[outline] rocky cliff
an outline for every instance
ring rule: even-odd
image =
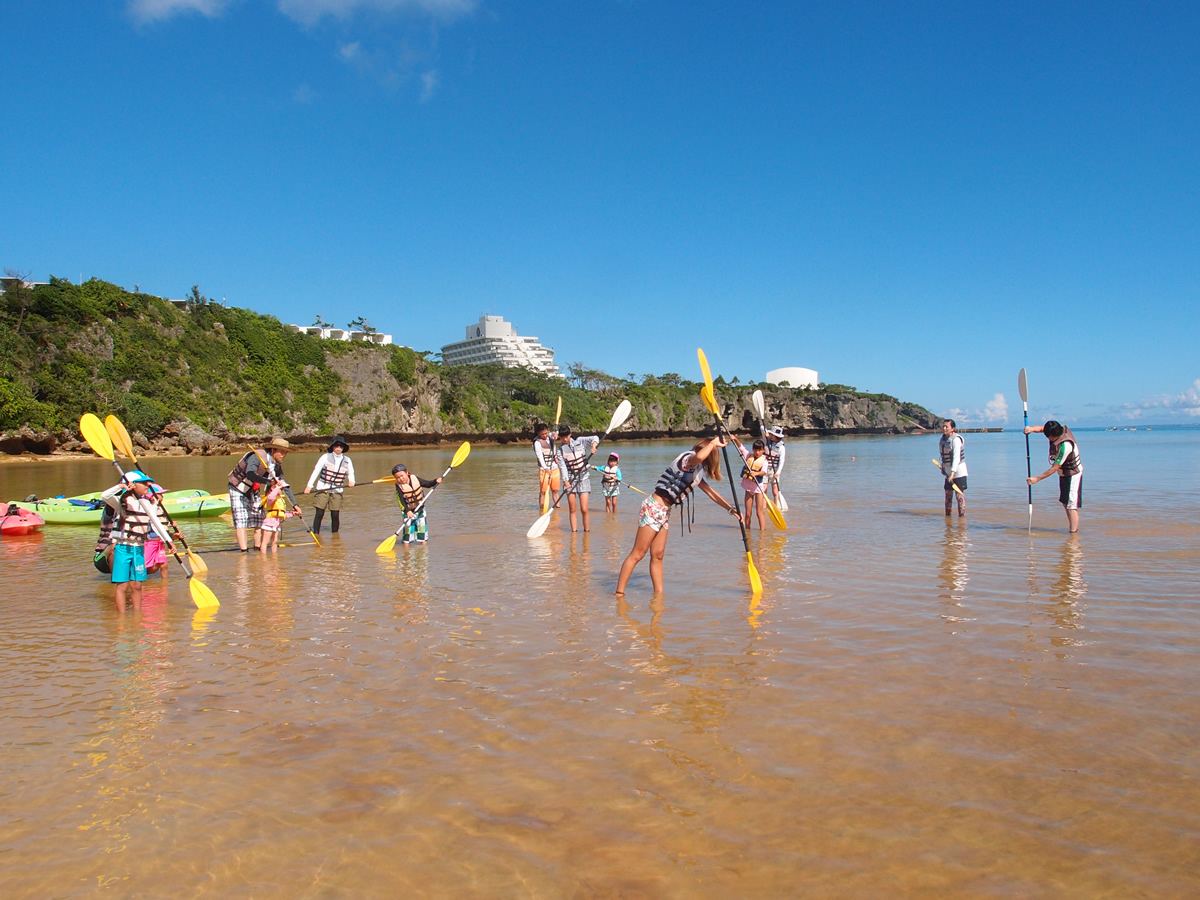
[[[116,413],[144,452],[173,454],[224,454],[242,449],[247,440],[277,433],[302,446],[322,446],[331,434],[344,433],[354,444],[410,444],[464,439],[506,441],[529,438],[535,421],[552,421],[557,400],[562,397],[564,420],[585,431],[602,431],[619,400],[629,398],[635,411],[617,437],[650,437],[704,433],[712,420],[699,399],[699,386],[673,376],[669,382],[634,383],[591,371],[587,389],[524,370],[490,366],[442,367],[407,348],[325,340],[312,335],[290,333],[272,316],[200,302],[182,308],[96,280],[78,286],[56,279],[25,297],[19,318],[1,296],[0,320],[0,453],[88,452],[75,427],[82,412]],[[728,428],[750,434],[754,428],[751,395],[756,386],[764,390],[769,422],[783,426],[788,434],[897,433],[939,428],[941,420],[920,406],[850,389],[797,390],[717,382]]]

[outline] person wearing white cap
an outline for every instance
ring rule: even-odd
[[[111,534],[114,546],[110,581],[115,585],[115,600],[118,612],[125,613],[127,598],[131,600],[134,612],[141,612],[142,584],[147,578],[144,549],[145,540],[153,532],[159,536],[168,552],[173,552],[173,545],[165,527],[159,518],[155,505],[151,502],[152,480],[141,471],[133,470],[125,473],[121,483],[102,494],[102,499],[114,512],[114,526]]]
[[[777,505],[782,506],[780,492],[779,481],[784,465],[786,453],[786,447],[783,440],[785,432],[781,426],[775,425],[765,431],[766,447],[766,456],[771,473],[770,482],[773,500]]]

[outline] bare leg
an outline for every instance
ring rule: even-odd
[[[753,495],[748,491],[744,492],[743,507],[743,523],[746,529],[750,529],[751,525],[751,508],[753,499]]]
[[[578,498],[580,496],[572,492],[567,495],[570,528],[571,532],[577,532],[577,520]]]
[[[1080,519],[1078,510],[1067,509],[1066,512],[1069,528],[1069,533],[1073,534],[1078,532]]]
[[[143,583],[138,581],[128,582],[133,610],[136,614],[141,611],[142,595]]]
[[[764,522],[764,513],[766,506],[766,496],[762,493],[754,494],[755,507],[759,530],[763,531],[765,527]]]
[[[590,493],[583,493],[579,495],[580,499],[580,503],[583,532],[590,532],[590,524],[588,504]]]
[[[126,610],[127,595],[129,582],[125,582],[116,584],[115,591],[115,601],[118,612],[124,614]]]
[[[244,528],[235,528],[239,548],[244,551],[247,550],[247,533],[248,529]]]
[[[658,534],[648,525],[641,525],[637,530],[633,547],[622,564],[615,593],[619,595],[623,595],[630,577],[636,566],[645,556]]]
[[[653,590],[656,595],[661,594],[663,590],[663,562],[669,529],[665,527],[656,534],[650,546],[650,560],[649,567]]]

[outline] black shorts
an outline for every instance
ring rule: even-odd
[[[953,485],[957,485],[960,491],[966,492],[967,486],[967,476],[963,476],[958,478],[953,479]],[[944,490],[948,492],[954,490],[950,480],[946,478],[944,485]]]
[[[1077,510],[1082,508],[1082,473],[1071,476],[1060,475],[1060,493],[1059,500],[1067,510]]]

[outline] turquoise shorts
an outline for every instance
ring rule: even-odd
[[[143,545],[131,545],[117,544],[114,549],[111,579],[112,583],[124,583],[132,581],[142,582],[147,580]]]

